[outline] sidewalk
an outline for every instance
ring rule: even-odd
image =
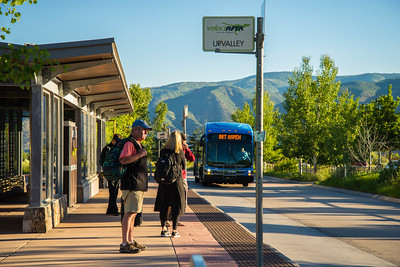
[[[135,238],[138,242],[148,246],[146,250],[138,254],[125,254],[119,253],[119,247],[121,240],[120,216],[105,215],[108,201],[108,189],[101,189],[99,193],[87,202],[76,206],[69,214],[67,218],[55,228],[44,234],[0,234],[0,264],[6,266],[70,265],[91,266],[190,266],[190,259],[193,254],[201,254],[205,259],[207,266],[236,266],[236,264],[225,250],[216,241],[188,206],[187,212],[180,220],[187,225],[178,228],[181,238],[160,237],[161,229],[159,219],[159,214],[152,211],[156,194],[156,184],[149,182],[149,190],[145,195],[143,215],[143,226],[135,228]]]

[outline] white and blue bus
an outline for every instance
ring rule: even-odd
[[[241,123],[219,122],[205,123],[204,135],[196,142],[195,149],[195,153],[196,159],[194,163],[194,173],[196,182],[200,182],[204,185],[211,183],[218,183],[241,184],[245,186],[254,181],[253,170],[253,131],[250,125]]]

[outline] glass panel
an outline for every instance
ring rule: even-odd
[[[8,178],[10,174],[9,163],[9,153],[10,155],[9,146],[9,136],[10,132],[9,115],[9,110],[5,110],[5,118],[4,137],[4,145],[3,149],[4,157],[4,177]]]
[[[6,156],[5,151],[5,140],[6,142],[5,133],[5,110],[1,109],[0,110],[0,188],[0,192],[4,192],[7,190],[6,179],[5,160]]]
[[[52,182],[51,178],[52,172],[52,167],[53,161],[52,162],[51,140],[52,142],[51,135],[52,126],[51,119],[51,108],[50,95],[44,92],[43,101],[43,167],[42,190],[42,201],[46,200],[51,198],[52,192]]]
[[[230,146],[231,152],[231,164],[242,165],[245,167],[251,167],[252,165],[252,143],[231,143],[231,148]]]
[[[91,136],[92,140],[91,145],[91,164],[90,162],[91,170],[91,174],[95,174],[96,172],[95,166],[96,166],[96,129],[96,122],[94,117],[91,117],[92,121],[91,128]]]
[[[81,131],[81,175],[82,179],[85,179],[87,176],[87,132],[86,133],[87,125],[87,115],[82,112],[81,115],[81,119],[82,121],[81,126],[82,124]]]
[[[252,143],[238,142],[221,142],[209,141],[207,145],[207,164],[210,166],[220,167],[224,166],[226,167],[235,165],[239,165],[242,167],[250,167],[252,164]]]
[[[88,126],[86,130],[88,135],[88,145],[87,150],[88,154],[87,165],[87,173],[88,177],[92,174],[91,169],[92,151],[92,116],[90,115],[88,115]]]
[[[51,105],[51,98],[49,94],[45,94],[46,98],[46,107],[47,111],[45,115],[47,121],[45,129],[46,139],[47,140],[46,149],[46,199],[50,199],[52,195],[52,166],[53,164],[51,146],[52,138],[51,140],[52,134],[52,115],[51,110],[52,112]]]
[[[22,135],[23,155],[23,161],[22,166],[23,174],[29,174],[30,170],[30,124],[29,111],[26,117],[26,114],[24,110],[24,114],[22,120]]]
[[[55,96],[53,102],[54,103],[53,110],[52,115],[53,113],[53,127],[52,131],[53,135],[53,156],[54,154],[53,161],[54,161],[53,166],[53,196],[54,196],[58,193],[59,183],[59,168],[60,168],[58,159],[59,151],[59,141],[60,143],[59,136],[60,130],[58,129],[59,121],[59,99]]]
[[[96,118],[93,118],[93,159],[92,163],[93,169],[93,173],[96,173],[97,171],[97,137],[97,122]]]
[[[46,149],[47,145],[47,137],[46,132],[47,120],[47,116],[46,116],[48,109],[48,102],[46,96],[47,95],[43,95],[43,131],[42,135],[43,141],[42,146],[43,159],[42,172],[42,200],[46,200],[46,175],[47,171],[46,167],[47,159],[47,153]]]
[[[5,130],[6,126],[5,121],[5,110],[1,109],[0,110],[0,179],[4,179],[4,183],[5,181],[6,173],[5,164],[6,158],[6,154],[5,141],[6,143]],[[3,186],[3,181],[2,183],[2,188]]]
[[[16,148],[16,143],[17,139],[16,137],[17,133],[17,129],[16,118],[17,117],[16,113],[17,111],[13,109],[9,111],[9,130],[8,141],[9,165],[9,175],[10,177],[14,177],[17,173],[17,169],[18,163],[17,165]]]

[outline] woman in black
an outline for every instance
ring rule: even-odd
[[[185,169],[185,157],[182,148],[181,134],[177,131],[173,131],[170,135],[165,147],[160,151],[160,155],[173,152],[175,155],[180,175],[174,183],[170,184],[159,184],[155,204],[154,210],[160,212],[160,218],[162,230],[161,236],[167,236],[178,237],[180,236],[177,230],[179,216],[185,213],[186,199],[183,179],[182,174],[182,169]],[[172,234],[171,234],[166,226],[167,216],[169,207],[171,207],[172,223],[173,223]]]

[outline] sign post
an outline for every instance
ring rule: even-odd
[[[203,51],[214,51],[220,53],[255,54],[257,60],[256,67],[256,130],[257,134],[256,143],[256,241],[257,253],[256,262],[258,267],[263,266],[263,143],[265,136],[265,132],[263,132],[263,74],[263,68],[264,24],[264,12],[262,17],[257,17],[257,32],[255,36],[254,31],[254,17],[203,17]],[[254,53],[254,43],[256,47],[256,51]],[[265,9],[265,0],[262,8]]]
[[[169,133],[167,132],[157,132],[158,146],[158,159],[160,156],[160,145],[161,147],[160,143],[161,141],[159,140],[164,140],[168,139],[168,137]]]
[[[256,224],[257,266],[259,267],[263,266],[263,196],[263,141],[257,141],[256,144]],[[263,95],[264,91],[263,86],[263,46],[264,42],[263,23],[263,18],[259,17],[257,20],[256,49],[257,66],[256,77],[256,129],[259,133],[263,131]]]

